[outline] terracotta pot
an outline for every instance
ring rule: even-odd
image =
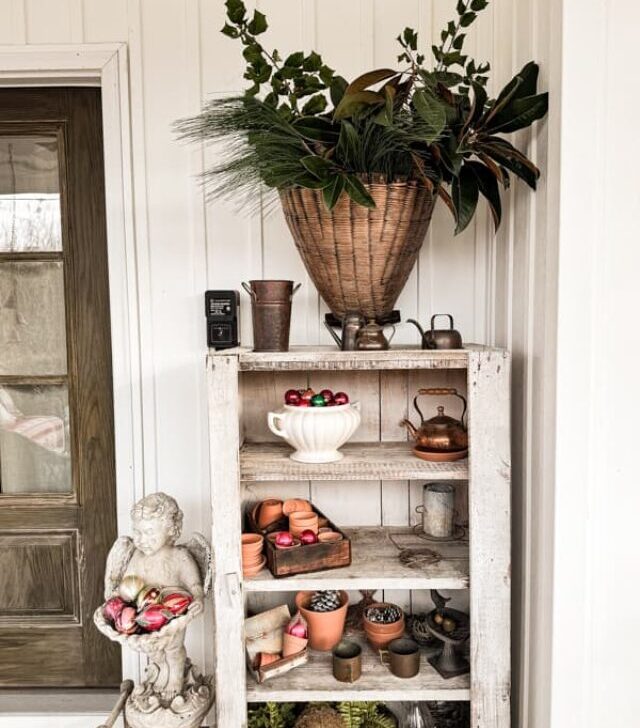
[[[267,499],[262,501],[258,510],[258,527],[261,529],[265,529],[272,524],[279,520],[283,514],[283,501],[276,499]]]
[[[300,547],[301,545],[301,541],[297,538],[294,537],[294,540],[292,545],[290,546],[286,546],[275,544],[275,548],[279,550],[289,550]]]
[[[260,653],[258,663],[259,667],[264,667],[277,661],[281,659],[281,655],[274,653],[267,653],[263,652]]]
[[[318,534],[318,538],[319,542],[324,543],[335,543],[343,540],[343,536],[340,533],[331,531],[325,531]]]
[[[257,575],[264,567],[266,563],[266,557],[263,556],[256,566],[247,567],[243,566],[243,576],[248,577],[252,577]]]
[[[261,550],[264,544],[264,537],[259,534],[250,533],[242,534],[242,547],[243,551],[252,551]]]
[[[307,500],[301,499],[289,499],[284,502],[283,507],[283,514],[287,516],[294,512],[304,511],[308,512],[313,510],[311,503]]]
[[[314,512],[294,512],[289,517],[290,530],[294,536],[298,537],[302,531],[309,529],[311,530],[317,535],[319,530],[318,517]]]
[[[392,641],[402,636],[405,631],[405,618],[403,613],[401,618],[395,622],[387,624],[371,622],[363,615],[363,627],[368,640],[374,649],[384,649]],[[383,607],[394,606],[400,609],[399,605],[394,605],[390,603],[372,603],[366,610],[377,607]]]
[[[297,654],[306,648],[309,639],[299,637],[285,633],[283,636],[283,658]]]
[[[366,636],[368,641],[374,650],[386,649],[391,642],[402,637],[405,631],[403,626],[395,632],[390,634],[377,634],[366,632]]]
[[[243,555],[242,560],[242,565],[243,569],[248,568],[255,566],[261,562],[264,556],[260,553],[254,555],[246,556]]]
[[[342,606],[331,612],[316,612],[306,609],[314,593],[313,591],[303,591],[297,593],[295,600],[297,607],[307,622],[309,631],[309,647],[314,650],[329,651],[339,643],[343,634],[349,601],[348,594],[344,591],[340,591]]]

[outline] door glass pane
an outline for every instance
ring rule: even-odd
[[[55,137],[19,136],[0,136],[0,252],[17,252],[62,251],[61,221],[57,142]]]
[[[68,393],[66,385],[31,386],[27,385],[0,385],[0,491],[4,494],[29,493],[58,493],[71,491],[71,476]]]
[[[5,262],[0,264],[0,375],[58,375],[66,373],[66,349],[65,312],[62,262]]]

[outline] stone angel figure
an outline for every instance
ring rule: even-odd
[[[125,717],[133,728],[165,728],[198,726],[212,704],[213,696],[210,679],[198,675],[188,660],[184,644],[187,625],[203,611],[205,594],[209,591],[212,576],[210,545],[202,535],[195,533],[186,544],[176,544],[182,529],[183,514],[175,500],[163,492],[147,496],[135,504],[131,512],[133,537],[122,536],[113,544],[107,560],[105,579],[105,605],[95,610],[94,621],[99,630],[110,639],[148,656],[150,662],[144,683],[135,687],[125,706]],[[138,633],[140,624],[153,631]],[[174,618],[167,610],[167,606],[176,608]],[[126,603],[137,602],[137,607],[122,607]]]

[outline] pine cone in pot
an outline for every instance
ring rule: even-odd
[[[331,612],[341,607],[341,599],[339,591],[333,590],[317,591],[312,597],[308,608],[312,611],[317,612]]]
[[[295,724],[294,728],[345,728],[345,725],[339,713],[329,706],[319,706],[309,705],[298,719]]]

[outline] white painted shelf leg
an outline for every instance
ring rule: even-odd
[[[241,538],[241,515],[239,453],[240,442],[239,423],[238,356],[216,356],[208,358],[207,372],[209,381],[209,415],[211,479],[212,535],[214,572],[213,596],[215,605],[214,614],[216,714],[217,728],[246,728],[246,693],[243,624],[243,600],[240,581],[241,567],[239,543]]]
[[[471,728],[509,728],[511,680],[510,667],[511,577],[510,390],[510,357],[505,351],[470,352],[468,375],[470,454],[469,493],[471,652]]]

